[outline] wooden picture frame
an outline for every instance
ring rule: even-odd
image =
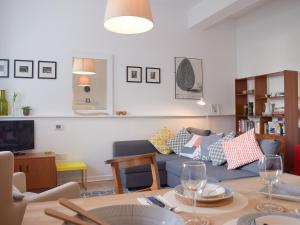
[[[14,77],[17,78],[27,78],[31,79],[33,78],[34,70],[34,61],[32,60],[14,60]]]
[[[131,66],[127,66],[126,68],[127,80],[125,81],[129,82],[138,83],[142,83],[142,67]]]
[[[159,84],[161,81],[160,68],[148,67],[146,67],[146,83],[154,83]]]
[[[38,79],[56,79],[57,77],[57,62],[53,61],[38,61]]]
[[[9,78],[9,59],[0,59],[0,78]]]

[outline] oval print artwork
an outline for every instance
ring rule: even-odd
[[[200,99],[203,95],[203,83],[202,64],[202,60],[200,59],[186,58],[180,57],[176,57],[175,60],[175,67],[176,71],[175,80],[175,97],[178,99]]]
[[[182,60],[178,66],[177,71],[176,78],[177,86],[183,90],[188,91],[192,89],[194,85],[195,81],[195,77],[193,68],[189,60],[189,59],[186,58]]]

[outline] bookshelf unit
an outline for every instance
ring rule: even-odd
[[[248,123],[247,121],[253,121],[248,124],[255,124],[256,134],[258,138],[278,140],[281,142],[281,152],[284,153],[284,163],[286,172],[294,173],[294,147],[298,142],[299,133],[298,122],[298,72],[285,70],[280,72],[248,77],[235,80],[235,104],[236,132],[241,134],[244,130],[240,129],[246,127],[240,125],[244,123]],[[275,106],[278,105],[285,110],[277,114],[265,115],[263,113],[266,107],[264,103],[270,103],[271,101]],[[273,134],[266,133],[267,124],[273,124],[271,122],[277,120],[282,122],[277,123],[285,126],[280,127],[281,134]],[[253,102],[253,114],[247,111],[248,102]],[[279,94],[277,93],[284,93],[278,96],[273,93]]]

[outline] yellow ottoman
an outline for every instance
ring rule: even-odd
[[[65,161],[56,161],[56,170],[57,172],[72,171],[81,171],[81,175],[82,185],[84,188],[85,189],[87,189],[86,185],[87,183],[87,164],[82,161],[71,162]]]

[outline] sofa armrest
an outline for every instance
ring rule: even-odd
[[[26,192],[26,177],[25,173],[21,172],[17,172],[13,174],[13,185],[22,193]]]
[[[147,140],[135,140],[133,141],[118,141],[113,143],[113,157],[126,156],[133,155],[137,155],[150,153],[157,152],[156,148]]]
[[[67,199],[79,198],[80,196],[80,188],[78,183],[74,182],[69,182],[67,183],[54,188],[38,194],[29,196],[27,199],[25,196],[25,199],[29,202],[34,202],[51,201],[55,201],[59,199],[60,198],[69,198]]]

